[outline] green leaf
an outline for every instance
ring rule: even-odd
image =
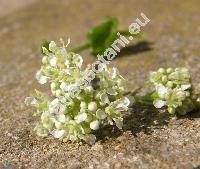
[[[42,47],[44,47],[51,53],[50,49],[49,51],[49,46],[50,42],[48,40],[44,40],[42,43],[41,48],[40,50],[42,55],[46,55],[45,54],[43,51]]]
[[[103,54],[103,53],[114,41],[117,37],[118,20],[115,18],[108,17],[103,23],[102,23],[96,26],[88,33],[88,37],[89,43],[92,49],[92,54],[96,56],[98,54]]]

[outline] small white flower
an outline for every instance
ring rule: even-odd
[[[166,101],[160,100],[155,100],[154,99],[153,104],[156,108],[161,108],[166,105]]]
[[[66,108],[66,106],[62,104],[59,104],[59,113],[63,114],[65,112]]]
[[[82,113],[78,114],[75,118],[75,119],[77,123],[80,123],[86,120],[87,118],[87,114],[85,113]]]
[[[46,64],[48,60],[47,57],[48,56],[44,56],[42,59],[42,63],[45,64]]]
[[[54,55],[54,57],[51,57],[49,60],[51,66],[54,67],[55,67],[57,63],[57,59]]]
[[[160,73],[165,73],[165,69],[163,68],[159,68],[158,71]]]
[[[105,104],[110,103],[109,99],[106,93],[102,93],[100,96],[100,99],[103,104]]]
[[[128,97],[124,97],[123,99],[123,103],[127,108],[130,104],[130,101]]]
[[[172,81],[168,81],[166,85],[167,87],[172,88],[173,86],[173,82]]]
[[[78,54],[74,54],[76,55],[73,55],[73,60],[76,65],[76,66],[80,68],[82,65],[83,61],[82,57]]]
[[[166,82],[168,80],[167,76],[163,76],[162,78],[162,82]]]
[[[182,101],[183,100],[184,100],[186,96],[184,91],[180,89],[179,88],[176,92],[176,95],[178,99]]]
[[[55,99],[50,103],[49,110],[50,113],[56,113],[58,110],[59,105],[59,101],[57,97],[56,99]]]
[[[40,84],[44,84],[48,82],[47,81],[48,77],[41,75],[41,72],[39,70],[36,74],[36,78]]]
[[[67,86],[68,85],[64,82],[62,82],[60,86],[60,87],[62,91],[66,91],[65,90]]]
[[[56,138],[60,138],[63,137],[64,133],[65,135],[65,130],[56,130],[53,132],[53,136]]]
[[[43,112],[41,115],[41,119],[42,121],[49,117],[49,113],[47,112]]]
[[[82,101],[80,104],[80,106],[82,109],[86,109],[87,105],[86,103]]]
[[[116,126],[120,129],[122,129],[123,124],[123,120],[122,119],[114,118],[113,119],[115,122]]]
[[[131,107],[135,102],[135,100],[133,96],[125,96],[129,99],[129,103],[128,107]]]
[[[44,84],[47,83],[47,79],[49,79],[45,76],[41,76],[38,80],[40,84]]]
[[[173,69],[171,68],[169,68],[165,71],[169,74],[173,72]]]
[[[64,65],[65,63],[65,66],[69,67],[70,63],[69,60],[65,60]]]
[[[158,94],[160,98],[167,98],[169,95],[168,89],[164,86],[160,84],[156,86],[156,89]]]
[[[55,52],[57,48],[56,43],[53,41],[52,40],[49,44],[49,50],[53,52]]]
[[[98,130],[99,128],[99,121],[97,120],[94,121],[90,123],[90,128],[94,130]]]
[[[96,114],[97,118],[101,119],[105,119],[107,116],[105,112],[100,109],[99,108],[96,112]]]
[[[88,110],[92,111],[96,111],[97,110],[97,106],[96,102],[90,102],[88,105]]]
[[[190,89],[191,88],[191,84],[183,84],[185,85],[181,85],[181,89],[184,90]]]
[[[58,129],[61,128],[61,124],[62,126],[61,122],[60,122],[54,118],[51,118],[52,122],[54,123],[56,128]]]
[[[180,77],[180,72],[176,71],[174,72],[172,72],[169,76],[170,79],[179,79]]]
[[[65,89],[68,91],[72,91],[76,89],[77,88],[76,84],[69,84],[65,86]]]
[[[124,97],[124,98],[120,100],[116,107],[118,109],[116,110],[123,111],[125,110],[129,108],[128,107],[130,104],[130,100],[126,97]]]

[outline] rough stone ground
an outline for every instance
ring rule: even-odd
[[[129,88],[135,88],[144,81],[147,75],[148,71],[157,69],[159,67],[170,67],[184,66],[190,69],[193,76],[193,80],[197,91],[200,91],[200,50],[199,46],[200,42],[200,27],[199,23],[200,9],[200,0],[174,0],[164,1],[160,0],[154,1],[142,0],[138,1],[134,0],[103,0],[99,1],[89,0],[48,1],[50,0],[35,1],[35,3],[29,3],[22,1],[19,9],[14,5],[20,5],[11,1],[4,1],[5,8],[1,7],[0,28],[0,131],[0,168],[8,169],[13,168],[67,168],[71,169],[82,168],[112,169],[140,168],[144,169],[155,168],[176,168],[185,169],[197,167],[200,163],[200,113],[194,112],[186,117],[178,119],[172,118],[165,114],[134,109],[126,115],[125,122],[124,131],[119,131],[114,128],[105,128],[98,132],[98,140],[95,145],[64,143],[58,141],[51,138],[45,139],[38,138],[32,130],[37,120],[31,116],[34,110],[27,109],[23,103],[24,98],[36,89],[40,87],[34,78],[34,73],[40,66],[40,56],[39,49],[41,41],[46,38],[56,40],[62,36],[69,36],[72,42],[71,46],[74,47],[84,42],[87,30],[92,26],[99,22],[104,16],[114,16],[120,19],[121,29],[126,29],[130,23],[134,21],[141,12],[145,13],[151,20],[150,24],[143,30],[146,35],[147,44],[140,45],[143,50],[130,49],[125,50],[122,55],[113,61],[112,65],[118,66],[122,73],[128,79],[128,84]],[[89,52],[84,52],[83,55],[87,63],[94,61]],[[153,43],[150,50],[145,50],[145,45],[148,49],[148,43]],[[0,0],[0,5],[4,3]]]

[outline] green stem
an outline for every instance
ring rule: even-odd
[[[72,49],[72,52],[77,53],[79,53],[86,49],[90,48],[90,44],[88,43],[85,44],[80,46],[74,49]]]
[[[152,101],[149,97],[143,96],[136,96],[134,97],[136,102],[136,103],[140,103],[146,105],[152,106],[153,104],[152,105]]]

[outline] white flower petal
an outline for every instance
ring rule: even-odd
[[[41,75],[41,72],[39,70],[36,74],[36,78],[40,84],[44,84],[48,82],[47,81],[48,77]]]
[[[82,101],[80,104],[80,106],[82,109],[86,109],[87,105],[86,103]]]
[[[57,63],[57,58],[55,57],[53,57],[49,59],[50,65],[53,67],[55,67]]]
[[[92,111],[96,111],[97,110],[97,106],[96,102],[90,102],[88,105],[88,110]]]
[[[158,92],[159,97],[163,98],[167,98],[169,95],[168,89],[162,85],[160,84],[156,86],[157,94]]]
[[[90,128],[94,130],[98,130],[99,128],[99,121],[97,120],[94,121],[90,123]]]
[[[184,84],[186,85],[181,85],[181,89],[184,90],[190,89],[191,88],[191,84]]]
[[[70,63],[69,60],[65,60],[64,65],[65,63],[65,66],[69,67]]]
[[[113,118],[113,119],[115,122],[116,126],[120,129],[122,129],[123,123],[123,119]]]
[[[87,114],[85,113],[82,113],[78,114],[75,118],[75,119],[77,123],[80,123],[86,120],[87,118]]]
[[[65,130],[56,130],[53,132],[53,136],[56,138],[60,138],[65,134]]]
[[[153,105],[157,108],[161,108],[166,105],[166,102],[162,100],[155,100],[153,103]]]
[[[160,73],[165,73],[165,69],[163,68],[159,68],[158,71]]]
[[[76,54],[74,55],[73,56],[73,60],[77,67],[81,67],[83,62],[82,56],[78,55],[80,54]]]
[[[51,84],[51,90],[55,90],[56,88],[56,84],[57,83],[53,82]]]
[[[60,122],[54,118],[51,118],[51,120],[55,125],[55,126],[58,130],[61,126],[62,125],[61,122]]]
[[[41,119],[42,121],[49,117],[49,113],[47,112],[43,112],[41,115]]]
[[[54,113],[58,113],[59,107],[59,100],[57,98],[55,99],[50,103],[49,107],[49,111],[51,114]]]
[[[122,99],[121,99],[117,105],[116,104],[116,109],[119,111],[123,111],[127,110],[129,105],[130,105],[130,100],[126,97]]]
[[[122,101],[125,106],[128,107],[130,105],[130,101],[128,97],[124,97],[123,101]]]
[[[47,77],[45,76],[41,76],[39,80],[38,78],[38,80],[40,84],[44,84],[47,83]]]
[[[44,56],[42,59],[42,63],[45,64],[46,64],[48,59],[47,60],[47,56]]]
[[[178,90],[176,93],[177,98],[180,100],[184,100],[186,96],[185,92],[182,90]]]
[[[110,103],[109,99],[106,93],[102,93],[100,96],[100,99],[103,104],[105,104]]]
[[[129,103],[128,107],[132,106],[135,102],[135,100],[133,96],[127,96],[128,100],[129,98]],[[128,102],[127,101],[127,103],[128,103]]]
[[[107,116],[105,112],[100,109],[99,108],[96,112],[96,114],[97,118],[101,119],[105,119]]]
[[[55,52],[57,47],[55,42],[53,41],[52,40],[49,44],[49,50],[53,52]]]
[[[66,91],[65,90],[67,86],[68,85],[64,82],[62,82],[60,86],[60,87],[62,91]]]

